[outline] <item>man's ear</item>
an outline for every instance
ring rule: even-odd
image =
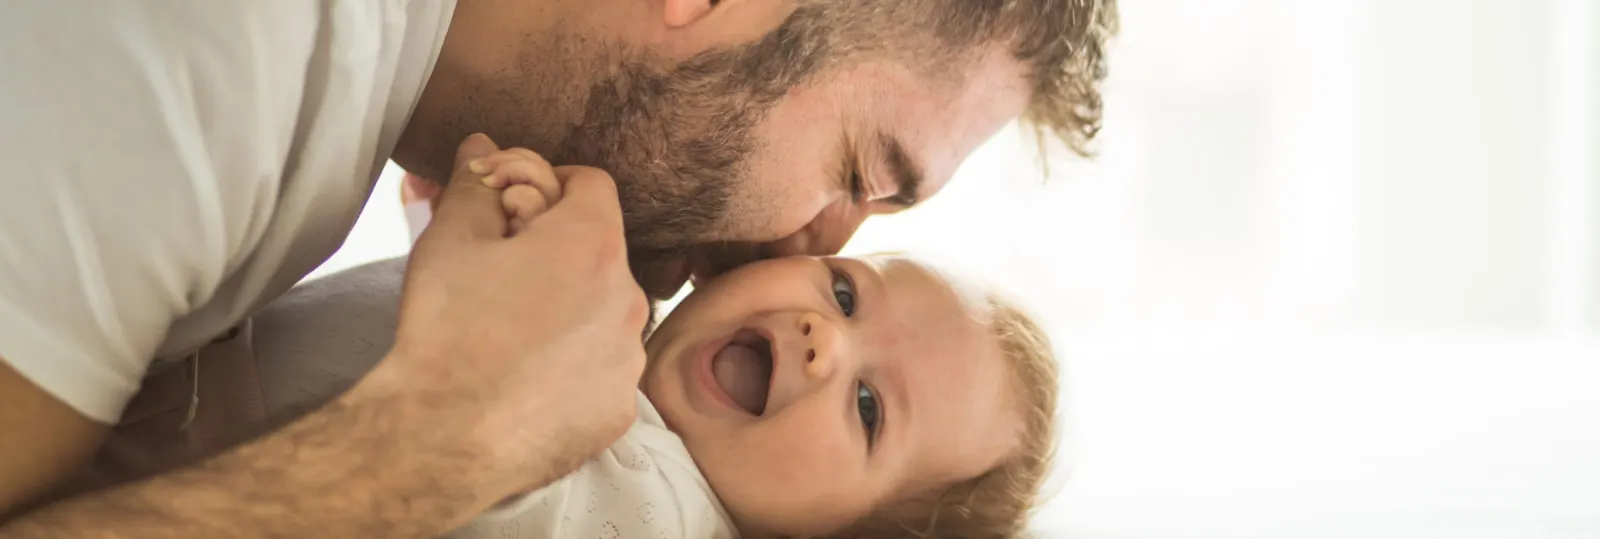
[[[721,2],[717,0],[663,0],[664,23],[671,28],[682,28],[700,20],[710,13],[715,6]]]

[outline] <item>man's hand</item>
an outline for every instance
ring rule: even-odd
[[[612,178],[601,170],[583,167],[554,168],[521,154],[501,168],[539,177],[522,187],[542,187],[539,202],[514,211],[515,235],[503,211],[502,194],[468,165],[476,159],[503,155],[486,136],[473,135],[460,146],[455,171],[433,220],[418,242],[408,265],[395,350],[348,396],[353,399],[364,395],[407,396],[416,406],[416,423],[399,426],[423,435],[461,436],[460,441],[436,440],[442,450],[483,451],[485,492],[500,497],[543,485],[567,473],[621,436],[633,421],[636,389],[645,361],[639,335],[648,314],[647,301],[628,270],[619,203]]]

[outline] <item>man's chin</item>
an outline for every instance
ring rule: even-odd
[[[697,286],[738,267],[762,259],[759,244],[725,243],[712,245],[703,245],[671,251],[639,252],[630,253],[630,264],[634,271],[635,278],[651,299],[664,300],[672,298],[687,283]]]
[[[672,298],[690,278],[690,265],[686,256],[680,254],[667,256],[637,257],[630,261],[635,278],[649,298],[660,301]]]

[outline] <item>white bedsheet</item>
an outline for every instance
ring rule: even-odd
[[[1135,334],[1066,335],[1078,459],[1069,479],[1035,521],[1043,537],[1090,539],[1167,538],[1600,538],[1600,339],[1541,336],[1409,336],[1321,333],[1277,334],[1270,330],[1195,331],[1151,329]]]

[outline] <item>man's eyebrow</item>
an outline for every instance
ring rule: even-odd
[[[884,154],[889,173],[894,179],[898,189],[896,194],[883,200],[888,203],[907,208],[914,206],[919,202],[918,193],[924,181],[923,169],[915,163],[898,138],[886,133],[880,133],[878,138]]]

